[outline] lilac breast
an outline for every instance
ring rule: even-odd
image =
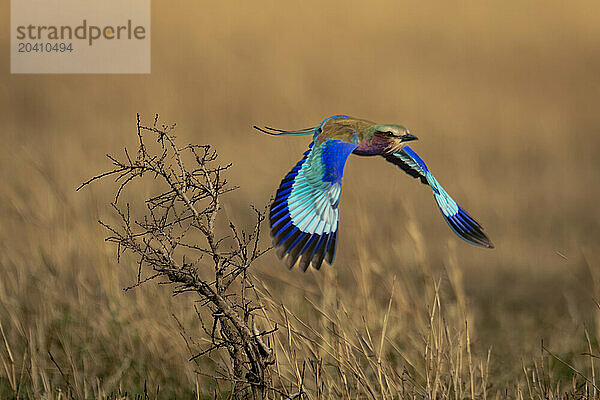
[[[375,135],[369,140],[364,140],[359,142],[357,147],[352,153],[363,156],[371,156],[385,154],[394,147],[393,141]]]

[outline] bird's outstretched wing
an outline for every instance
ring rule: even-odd
[[[347,158],[357,146],[337,139],[327,139],[321,143],[317,141],[313,142],[304,156],[282,181],[277,191],[275,199],[270,208],[270,225],[275,247],[279,247],[278,255],[282,258],[287,255],[287,265],[291,269],[300,257],[299,265],[305,272],[311,262],[316,269],[320,269],[324,259],[331,265],[335,255],[339,213],[338,207],[341,191],[343,169]]]
[[[456,234],[466,241],[475,245],[491,248],[495,247],[494,246],[484,232],[482,227],[463,209],[454,201],[437,181],[431,173],[421,158],[408,146],[404,146],[402,150],[392,154],[384,156],[386,160],[398,166],[410,175],[421,180],[424,184],[428,184],[431,188],[433,192],[435,200],[444,218],[448,224]]]

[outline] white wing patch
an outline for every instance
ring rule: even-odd
[[[310,160],[307,160],[299,172],[293,185],[288,201],[288,207],[293,224],[301,231],[306,233],[319,235],[336,231],[339,215],[339,211],[337,207],[338,202],[341,191],[341,184],[335,183],[324,182],[319,179],[311,179],[312,176],[317,176],[323,172],[313,170],[321,167],[318,163],[311,168]],[[316,151],[310,157],[320,156]]]

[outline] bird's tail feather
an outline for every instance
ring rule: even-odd
[[[278,136],[301,136],[314,134],[318,127],[314,127],[297,130],[285,131],[287,130],[282,130],[266,126],[262,127],[262,128],[255,125],[254,124],[253,128],[259,131],[269,135]]]

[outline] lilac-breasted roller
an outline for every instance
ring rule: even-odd
[[[462,208],[454,201],[436,180],[423,161],[406,143],[417,139],[404,126],[380,124],[343,115],[336,115],[323,120],[318,126],[294,131],[287,131],[266,127],[257,129],[270,135],[285,136],[312,135],[313,139],[303,157],[282,180],[270,209],[269,221],[274,242],[280,257],[287,257],[287,264],[290,269],[299,261],[299,265],[305,272],[310,263],[319,270],[324,259],[332,265],[335,255],[339,216],[338,207],[341,193],[343,170],[348,157],[351,153],[362,156],[381,156],[431,188],[436,202],[446,222],[459,237],[472,244],[489,248],[494,247],[481,226]]]

